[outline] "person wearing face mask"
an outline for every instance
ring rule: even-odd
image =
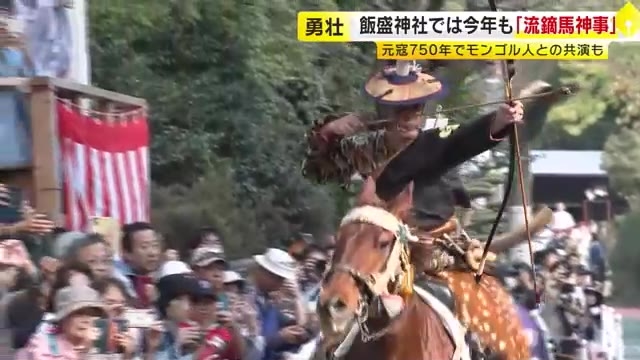
[[[75,360],[81,359],[90,348],[95,337],[93,333],[95,320],[106,315],[103,305],[96,291],[85,285],[74,285],[62,289],[55,295],[55,315],[53,321],[56,327],[51,331],[35,334],[24,349],[20,350],[16,356],[18,360],[42,359]]]

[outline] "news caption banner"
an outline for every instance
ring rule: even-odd
[[[630,3],[626,3],[619,11],[599,12],[299,12],[297,21],[298,29],[297,33],[299,41],[312,42],[376,42],[378,59],[403,59],[412,60],[435,59],[493,59],[606,60],[609,54],[608,47],[611,42],[640,42],[640,11]]]

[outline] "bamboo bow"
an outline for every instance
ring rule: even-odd
[[[517,172],[524,213],[525,229],[528,242],[530,257],[530,261],[533,273],[534,283],[534,290],[536,294],[536,303],[539,303],[539,296],[535,279],[534,258],[530,231],[529,229],[528,204],[524,182],[524,178],[518,136],[518,131],[514,123],[509,133],[510,154],[508,174],[507,182],[505,188],[505,193],[494,223],[492,227],[482,255],[481,262],[476,274],[476,281],[480,282],[483,273],[490,247],[507,204],[509,195],[513,185],[513,180],[516,170],[516,161],[517,163]],[[514,60],[508,60],[500,61],[505,84],[505,99],[507,103],[513,104],[514,100],[512,86],[512,80],[516,73]],[[488,0],[492,12],[498,12],[495,0]]]

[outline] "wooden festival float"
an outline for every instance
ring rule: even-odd
[[[62,177],[63,171],[60,160],[60,148],[58,132],[58,121],[56,107],[60,100],[67,101],[99,120],[110,121],[126,121],[126,118],[120,118],[116,114],[146,111],[147,103],[144,99],[134,97],[63,79],[44,77],[27,78],[15,77],[0,77],[0,94],[13,94],[21,103],[25,111],[25,126],[30,130],[25,132],[26,140],[31,153],[27,160],[17,164],[6,165],[4,162],[0,163],[0,182],[23,190],[25,196],[38,211],[48,215],[61,225],[64,219],[63,208],[63,192]],[[0,143],[0,152],[21,150],[7,148],[7,144]],[[8,129],[7,125],[0,128]]]

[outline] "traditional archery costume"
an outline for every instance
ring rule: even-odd
[[[390,66],[368,80],[365,86],[366,93],[375,99],[377,104],[389,107],[389,119],[377,120],[371,115],[353,113],[327,117],[316,123],[307,135],[309,147],[303,171],[305,176],[320,182],[336,182],[346,185],[354,174],[376,178],[376,193],[382,200],[389,200],[399,193],[409,182],[414,181],[412,220],[410,224],[418,236],[428,242],[456,230],[456,222],[452,221],[457,203],[468,206],[469,198],[465,191],[461,197],[462,184],[453,168],[498,144],[507,131],[492,135],[490,129],[495,113],[486,114],[465,126],[453,125],[422,131],[417,130],[422,126],[422,110],[426,102],[443,93],[443,86],[436,78],[421,72],[419,67],[407,61],[398,61],[395,67]],[[437,261],[432,256],[426,259],[425,270],[440,270],[448,265]]]
[[[511,360],[527,359],[528,346],[510,296],[493,277],[478,279],[469,270],[479,270],[481,245],[477,240],[469,239],[453,218],[456,202],[467,203],[454,195],[455,184],[447,179],[448,172],[464,162],[498,144],[508,133],[510,126],[505,126],[509,115],[492,113],[485,115],[466,125],[451,125],[441,128],[421,131],[423,104],[442,93],[442,83],[409,62],[399,61],[395,65],[372,77],[365,85],[365,90],[378,104],[387,106],[389,113],[385,120],[375,120],[375,117],[355,113],[329,117],[316,124],[307,135],[309,150],[304,167],[304,175],[321,182],[330,181],[347,184],[355,173],[375,179],[377,197],[387,201],[399,194],[410,182],[414,182],[412,216],[405,220],[420,241],[411,243],[410,254],[416,277],[420,274],[435,275],[416,278],[416,283],[447,306],[467,329],[467,342],[472,351],[472,359],[480,359],[494,352],[509,352]],[[481,281],[472,298],[467,289]],[[503,130],[492,134],[494,124]],[[511,108],[514,122],[518,110]]]

